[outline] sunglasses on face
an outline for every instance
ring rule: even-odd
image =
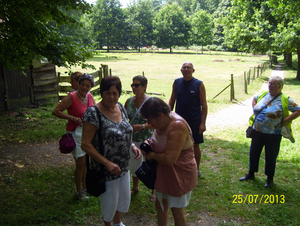
[[[132,89],[133,87],[137,88],[142,85],[140,84],[131,84]]]

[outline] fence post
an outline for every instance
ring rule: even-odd
[[[255,74],[256,76],[255,71],[256,73],[256,67],[254,66],[253,78],[255,79]]]
[[[108,65],[105,65],[101,64],[101,65],[103,69],[103,71],[104,77],[108,76]]]
[[[112,71],[110,67],[109,72],[110,77],[112,75]]]
[[[100,90],[100,85],[103,77],[102,72],[102,68],[100,67],[98,72],[99,82],[99,92]]]
[[[260,66],[258,66],[257,69],[257,79],[259,77],[260,71]]]
[[[144,74],[144,70],[142,73],[143,76],[146,76]]]
[[[247,79],[246,72],[244,72],[244,89],[246,95],[247,93]]]
[[[230,91],[231,89],[230,96],[230,100],[231,102],[234,98],[234,87],[233,74],[231,74],[231,87]]]
[[[58,99],[57,100],[59,101],[59,89],[60,75],[62,73],[58,72],[57,75],[57,97]]]

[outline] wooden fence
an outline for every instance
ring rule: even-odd
[[[60,76],[60,73],[57,73],[57,95],[59,100],[62,100],[67,94],[69,92],[73,91],[70,84],[70,80],[71,80],[70,76]],[[108,69],[108,65],[102,65],[101,63],[101,66],[98,71],[91,73],[90,74],[94,77],[95,85],[91,90],[90,92],[93,94],[97,93],[99,94],[100,85],[102,78],[106,76],[111,75],[111,70]]]
[[[269,61],[267,61],[262,64],[250,69],[242,75],[234,77],[232,73],[231,76],[230,83],[221,91],[215,96],[212,98],[214,99],[217,97],[227,89],[230,88],[230,101],[234,100],[236,95],[236,92],[243,92],[247,94],[247,87],[257,78],[262,75],[263,72],[267,70],[270,66],[271,62]],[[236,80],[240,80],[240,89],[235,89],[235,81],[238,81]]]
[[[62,100],[67,94],[69,92],[73,91],[70,84],[70,80],[71,80],[70,76],[61,76],[59,72],[57,75],[57,95],[59,100]],[[98,94],[99,94],[100,84],[103,77],[112,75],[112,69],[109,69],[108,65],[105,65],[101,64],[101,66],[98,71],[92,73],[90,74],[94,76],[95,85],[91,90],[90,92],[93,94],[97,93]],[[152,95],[160,95],[164,96],[164,94],[162,93],[155,93],[147,92],[147,94]],[[130,93],[133,91],[131,90],[125,90],[126,93]],[[145,76],[143,71],[141,75]]]

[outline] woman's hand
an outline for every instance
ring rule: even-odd
[[[72,116],[71,119],[72,121],[79,125],[83,124],[82,123],[82,119],[81,118]]]
[[[142,130],[143,129],[143,125],[141,124],[135,124],[137,125],[132,125],[133,131],[134,133]]]
[[[110,162],[105,165],[111,174],[116,175],[120,175],[121,171],[120,167],[116,164],[112,162]]]
[[[135,159],[139,159],[141,157],[141,153],[140,149],[138,149],[135,145],[131,145],[133,146],[131,147],[133,152],[135,155],[136,156]]]

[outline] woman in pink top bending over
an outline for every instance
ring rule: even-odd
[[[69,93],[55,108],[52,112],[53,115],[59,118],[68,120],[66,128],[66,133],[72,133],[74,139],[76,143],[76,148],[72,152],[75,159],[76,164],[75,173],[74,172],[75,178],[76,190],[75,195],[78,200],[84,200],[88,198],[86,195],[86,186],[85,182],[86,170],[86,154],[81,148],[82,126],[82,118],[84,113],[88,107],[94,105],[95,102],[92,96],[89,92],[94,85],[95,85],[93,76],[87,74],[83,74],[78,81],[78,90]],[[63,113],[66,109],[69,113]],[[74,77],[71,75],[72,79]]]
[[[172,213],[175,222],[175,226],[187,226],[184,214],[184,209],[189,203],[192,189],[196,188],[197,182],[197,167],[194,155],[192,134],[188,123],[180,116],[174,112],[171,112],[169,106],[162,100],[159,98],[153,97],[147,100],[140,111],[143,117],[147,119],[149,124],[151,124],[155,130],[151,140],[147,140],[151,146],[153,152],[144,153],[145,157],[150,160],[153,159],[157,161],[157,174],[155,185],[156,204],[158,223],[159,226],[167,226],[168,220],[168,208],[171,208]]]

